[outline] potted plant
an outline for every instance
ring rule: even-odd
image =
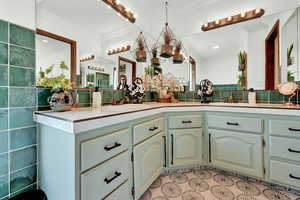
[[[157,47],[154,47],[152,50],[152,60],[151,58],[152,65],[156,66],[160,66],[160,60],[157,56]]]
[[[295,61],[294,57],[292,57],[293,47],[294,49],[294,44],[292,44],[287,50],[287,66],[289,66],[293,65]]]
[[[173,46],[171,44],[172,38],[173,40],[172,36],[172,33],[169,31],[167,29],[164,33],[163,37],[164,39],[164,46],[163,44],[161,48],[161,52],[160,56],[165,58],[169,58],[173,56]]]
[[[239,71],[245,71],[246,69],[247,55],[248,54],[244,51],[245,52],[240,52],[238,56],[239,60]]]
[[[290,71],[288,71],[287,76],[288,83],[289,82],[294,82],[295,81],[294,72]]]
[[[182,56],[181,51],[183,47],[183,45],[181,41],[177,41],[179,42],[176,42],[175,51],[174,49],[173,63],[175,64],[179,64],[183,63],[184,59],[183,54]]]
[[[246,88],[246,78],[244,74],[240,74],[238,77],[238,84],[240,89],[245,90]]]
[[[136,58],[137,62],[146,62],[146,55],[145,46],[145,42],[142,36],[140,34],[140,36],[137,41],[138,45],[138,50],[136,52]]]

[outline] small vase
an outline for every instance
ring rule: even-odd
[[[74,101],[73,97],[71,93],[63,89],[59,89],[59,90],[53,93],[51,97],[49,97],[48,101],[50,105],[51,110],[56,111],[54,112],[59,112],[70,111],[74,103]]]

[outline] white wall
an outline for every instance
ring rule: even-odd
[[[247,67],[248,84],[248,88],[261,89],[265,89],[265,37],[266,39],[268,33],[267,30],[260,30],[262,31],[252,32],[248,33],[248,63]]]
[[[35,24],[35,0],[0,0],[0,19],[13,23],[23,26],[30,29],[35,29],[36,25]]]
[[[229,54],[227,55],[222,56],[224,57],[220,57],[213,59],[207,59],[202,62],[199,63],[199,71],[198,73],[200,80],[207,79],[208,79],[214,83],[212,84],[236,84],[238,79],[238,63],[237,54]]]

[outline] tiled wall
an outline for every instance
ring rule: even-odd
[[[34,87],[35,83],[35,36],[33,31],[0,20],[0,200],[7,199],[12,196],[21,192],[36,187],[37,143],[35,124],[33,120],[33,113],[36,108],[36,91]]]
[[[221,91],[215,91],[215,93],[212,98],[211,96],[209,99],[210,101],[215,102],[224,102],[226,98],[233,98],[234,101],[240,103],[248,103],[248,91],[236,90],[223,90]],[[288,101],[288,97],[282,95],[276,90],[258,90],[257,92],[256,90],[256,95],[257,103],[277,104],[281,104]],[[175,93],[175,97],[181,101],[192,102],[198,102],[202,100],[198,97],[197,92],[183,92],[181,93]],[[300,92],[298,92],[296,96],[292,98],[292,102],[297,103],[295,104],[300,104]]]

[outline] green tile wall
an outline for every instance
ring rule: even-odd
[[[37,149],[36,126],[33,120],[33,113],[36,109],[35,69],[35,36],[34,31],[6,22],[0,20],[0,200],[7,199],[17,194],[30,188],[36,188],[37,172],[36,168],[37,162]]]

